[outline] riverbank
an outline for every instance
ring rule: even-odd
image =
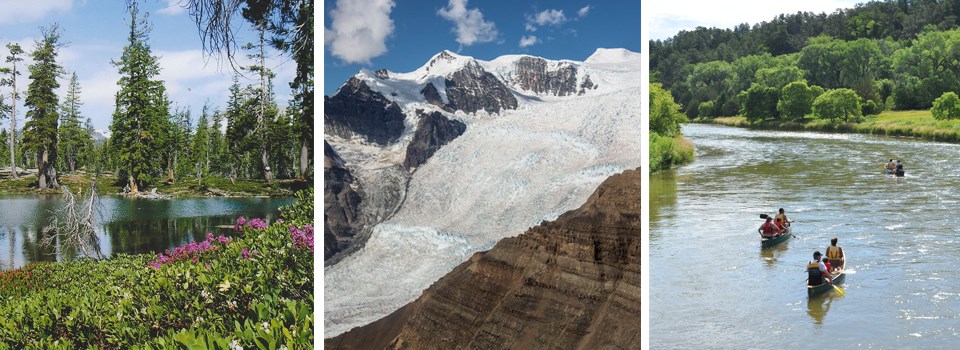
[[[312,187],[312,182],[294,179],[277,180],[270,182],[259,180],[238,180],[231,182],[229,178],[215,177],[206,177],[198,184],[196,178],[182,178],[172,183],[168,183],[158,180],[151,183],[143,193],[147,193],[155,187],[161,195],[176,197],[292,197],[295,192]],[[0,179],[0,195],[7,194],[29,194],[60,193],[60,190],[38,190],[36,175],[20,175],[20,179],[6,178]],[[85,188],[95,181],[93,174],[79,172],[75,174],[61,175],[59,179],[61,185],[65,185],[75,191],[81,188]],[[97,191],[102,195],[123,193],[123,184],[118,184],[115,177],[111,174],[102,174],[96,180]]]
[[[208,234],[206,238],[160,254],[118,255],[108,260],[97,261],[86,259],[72,262],[32,264],[20,269],[0,272],[0,344],[15,348],[135,348],[141,346],[148,348],[276,348],[284,346],[290,349],[310,348],[313,342],[313,191],[301,191],[295,204],[281,209],[281,219],[271,224],[259,219],[238,219],[236,228],[242,235],[234,239]]]
[[[692,162],[694,159],[694,145],[688,140],[681,135],[670,137],[665,137],[651,131],[650,136],[649,161],[651,172],[655,172],[668,169]]]
[[[911,137],[925,140],[943,142],[960,143],[960,120],[935,120],[929,110],[919,110],[917,111],[887,111],[875,116],[868,117],[865,121],[858,123],[842,123],[819,119],[804,119],[797,121],[768,120],[752,123],[748,122],[745,117],[740,116],[732,117],[721,117],[710,119],[698,119],[693,122],[766,130],[816,131],[823,132],[856,133],[902,137]]]

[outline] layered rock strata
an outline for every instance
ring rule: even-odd
[[[517,237],[505,238],[489,251],[477,253],[431,286],[416,300],[384,318],[325,341],[325,347],[333,349],[595,349],[634,349],[640,346],[640,171],[636,169],[612,176],[603,182],[580,208],[567,212],[551,222],[544,222]]]
[[[324,134],[333,135],[348,139],[356,135],[365,137],[368,141],[383,145],[396,142],[404,131],[404,121],[405,117],[400,107],[378,92],[374,91],[363,81],[355,77],[351,77],[339,90],[337,94],[331,97],[325,95],[324,102]]]
[[[362,197],[359,191],[359,184],[342,160],[325,140],[324,143],[324,260],[328,259],[351,244],[352,240],[360,231],[362,227],[361,207]]]

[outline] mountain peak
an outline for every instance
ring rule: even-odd
[[[630,61],[640,61],[640,54],[623,48],[598,48],[590,57],[585,60],[585,63],[597,64],[600,63],[616,63]]]

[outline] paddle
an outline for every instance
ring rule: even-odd
[[[844,296],[845,295],[845,291],[843,289],[836,285],[831,282],[833,281],[830,281],[830,283],[833,287],[836,293],[840,295],[840,296]]]
[[[762,219],[766,219],[770,217],[768,214],[762,213],[758,216]],[[800,239],[802,238],[800,237],[794,233],[792,234],[795,238]],[[791,222],[797,221],[795,220],[791,220]],[[790,230],[792,231],[792,227]]]

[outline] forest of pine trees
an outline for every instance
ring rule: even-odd
[[[164,81],[157,79],[162,69],[149,44],[150,25],[146,14],[140,14],[136,0],[127,3],[130,16],[128,41],[120,57],[113,62],[120,74],[108,140],[97,141],[90,116],[82,116],[82,88],[75,72],[70,73],[56,61],[65,35],[55,24],[43,30],[33,52],[25,52],[15,43],[8,44],[10,53],[0,71],[0,118],[10,119],[10,127],[0,132],[9,151],[0,152],[0,164],[11,169],[37,169],[37,188],[46,189],[57,188],[59,174],[99,174],[115,176],[117,185],[135,193],[162,182],[173,183],[190,179],[200,188],[205,178],[215,177],[250,180],[303,179],[311,176],[310,161],[312,157],[312,48],[304,51],[300,45],[313,39],[300,37],[269,15],[279,10],[270,6],[242,13],[255,26],[257,42],[244,45],[253,64],[236,68],[228,100],[222,108],[209,100],[200,115],[192,116],[188,108],[169,100]],[[290,84],[294,97],[287,108],[281,108],[275,101],[274,73],[266,66],[267,46],[289,53],[297,60],[297,77]],[[278,20],[300,25],[313,17],[300,15],[305,9],[284,8],[286,15]],[[25,54],[28,60],[28,90],[16,91],[18,75],[22,80]],[[57,94],[61,78],[67,82],[62,96]],[[25,121],[23,131],[17,129],[17,120]]]

